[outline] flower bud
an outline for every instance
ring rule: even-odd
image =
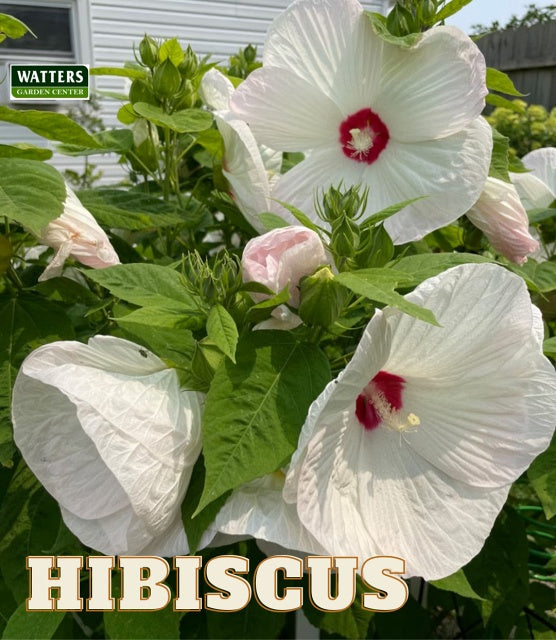
[[[348,290],[337,282],[329,266],[323,266],[312,275],[302,278],[300,282],[300,296],[299,315],[306,324],[328,327],[338,318],[349,295]]]
[[[418,24],[410,10],[397,3],[387,17],[387,28],[391,34],[400,37],[419,31]]]
[[[253,45],[248,45],[244,50],[244,57],[246,62],[250,64],[254,62],[256,58],[257,50]]]
[[[151,87],[142,79],[135,79],[131,85],[129,93],[129,99],[132,104],[139,102],[143,102],[154,105],[158,105],[158,102],[155,97]]]
[[[197,94],[194,87],[192,82],[187,79],[181,83],[182,85],[176,97],[176,101],[174,102],[174,106],[175,110],[179,110],[193,108],[197,100]]]
[[[144,65],[152,69],[156,65],[157,61],[158,51],[158,45],[154,39],[145,34],[144,37],[139,45],[139,51],[141,59]]]
[[[184,54],[184,60],[180,64],[178,68],[183,77],[188,79],[192,79],[196,75],[199,65],[197,56],[192,49],[189,44]]]
[[[168,57],[167,59],[156,67],[153,74],[153,88],[156,96],[162,98],[168,98],[174,95],[180,87],[181,81],[181,74]]]
[[[275,229],[261,236],[254,238],[247,243],[242,258],[243,280],[247,282],[255,281],[265,285],[274,292],[279,292],[289,285],[290,295],[289,304],[296,308],[299,303],[299,282],[302,277],[311,273],[319,266],[328,262],[324,247],[318,235],[313,231],[301,226],[289,226]],[[264,298],[264,294],[256,294],[252,297],[260,300]]]
[[[332,227],[331,247],[335,254],[342,257],[346,257],[350,258],[354,256],[359,242],[359,229],[356,223],[344,216],[343,219],[336,220]]]

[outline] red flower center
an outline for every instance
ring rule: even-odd
[[[391,419],[402,407],[402,396],[405,380],[401,377],[381,370],[366,386],[356,400],[356,408],[355,413],[358,420],[367,430],[371,430],[379,426],[382,422],[386,422],[388,426],[392,426]]]
[[[379,116],[369,108],[365,108],[349,116],[340,124],[339,133],[339,141],[346,156],[356,161],[371,164],[377,159],[388,143],[389,137],[388,129]]]

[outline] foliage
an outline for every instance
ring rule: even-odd
[[[528,105],[522,100],[512,100],[513,104],[521,110],[517,111],[502,107],[497,107],[487,118],[490,124],[501,134],[509,138],[511,158],[520,158],[533,150],[545,147],[556,147],[556,107],[549,112],[541,105]]]
[[[471,27],[473,35],[479,35],[495,31],[501,31],[507,29],[517,29],[521,27],[530,27],[534,25],[551,21],[556,19],[556,5],[552,4],[542,7],[537,7],[534,3],[530,3],[527,7],[526,12],[520,17],[513,14],[505,25],[501,25],[499,21],[493,21],[490,26],[479,24],[473,24]]]

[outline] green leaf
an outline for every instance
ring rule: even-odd
[[[507,637],[523,606],[528,602],[529,580],[527,563],[529,551],[524,522],[512,509],[505,509],[498,517],[490,534],[481,552],[464,568],[464,572],[473,590],[483,599],[480,603],[480,609],[484,622],[498,627],[502,635],[497,637]]]
[[[462,8],[471,2],[471,0],[452,0],[443,6],[440,11],[436,15],[434,19],[434,23],[440,22],[453,15],[457,12]]]
[[[523,107],[515,102],[496,94],[488,94],[485,99],[486,103],[492,105],[496,107],[502,107],[511,110],[520,114],[523,114],[525,111]]]
[[[186,495],[183,502],[181,511],[184,528],[187,534],[187,538],[190,549],[190,553],[194,553],[197,549],[203,535],[206,530],[212,523],[228,498],[231,493],[231,490],[225,493],[205,507],[194,518],[193,516],[202,494],[205,482],[205,469],[203,456],[201,453],[194,467]]]
[[[538,208],[536,209],[532,209],[527,212],[529,219],[530,224],[536,224],[554,218],[556,215],[556,208]]]
[[[175,67],[178,67],[184,59],[184,52],[176,37],[163,41],[160,47],[158,54],[159,62],[164,62],[168,57]]]
[[[43,555],[55,544],[60,524],[60,512],[56,502],[45,490],[22,460],[18,465],[9,485],[0,510],[0,564],[3,576],[11,590],[16,601],[20,602],[28,596],[29,582],[24,558],[29,555]]]
[[[135,305],[154,307],[182,312],[198,309],[195,299],[186,290],[183,278],[180,274],[171,268],[153,264],[134,263],[113,266],[104,269],[83,271],[90,279],[109,290],[112,295]]]
[[[2,637],[8,640],[14,640],[18,639],[27,640],[35,640],[48,639],[52,638],[67,613],[63,611],[34,611],[30,612],[26,611],[26,603],[22,602],[10,618],[7,624]]]
[[[97,142],[97,146],[93,147],[85,146],[81,146],[77,144],[64,144],[58,145],[57,150],[65,155],[74,156],[86,156],[111,152],[120,154],[124,154],[133,147],[133,134],[131,130],[127,129],[114,129],[99,132],[93,135],[94,140]]]
[[[125,77],[133,79],[140,78],[144,78],[147,76],[147,72],[143,70],[135,68],[107,67],[96,67],[90,69],[91,75],[101,75],[116,76]]]
[[[310,623],[329,634],[338,635],[352,639],[366,638],[369,624],[373,616],[373,612],[362,608],[361,601],[362,595],[370,590],[365,587],[358,575],[356,586],[356,596],[353,604],[346,610],[338,612],[333,612],[318,610],[310,603],[308,598],[304,600],[303,611]]]
[[[434,580],[429,583],[439,589],[452,592],[466,598],[476,599],[480,600],[482,599],[472,588],[462,568],[455,573],[445,578],[438,580]]]
[[[544,354],[553,356],[556,355],[556,337],[551,337],[553,338],[546,339],[543,343],[543,350]]]
[[[278,215],[270,212],[265,212],[267,213],[262,213],[258,216],[265,228],[270,231],[274,229],[289,226],[287,221],[286,221]]]
[[[501,134],[494,128],[492,128],[493,141],[493,145],[490,168],[489,169],[489,176],[493,177],[508,183],[511,182],[508,170],[508,164],[509,138]]]
[[[413,198],[391,205],[367,218],[361,225],[361,228],[373,226],[381,222],[402,210],[407,206],[426,197],[427,196],[418,196],[420,197]]]
[[[507,74],[497,69],[488,67],[486,71],[486,85],[489,90],[498,92],[513,96],[522,96],[526,95],[516,89],[512,80]]]
[[[155,197],[147,194],[114,189],[91,189],[78,191],[78,195],[82,203],[93,215],[98,222],[105,227],[132,230],[143,230],[184,224],[184,218],[180,216],[177,209]]]
[[[217,304],[210,309],[207,324],[207,337],[227,356],[235,363],[235,353],[239,336],[236,324],[229,312],[221,304]]]
[[[409,48],[413,46],[421,39],[422,35],[421,33],[412,33],[405,36],[396,36],[390,33],[386,24],[386,18],[380,14],[368,11],[364,12],[371,22],[375,34],[387,43],[396,45],[405,48]]]
[[[227,491],[253,479],[274,471],[285,463],[297,445],[298,437],[310,404],[320,393],[331,377],[327,359],[315,345],[300,343],[288,332],[256,331],[238,342],[235,365],[227,359],[217,371],[207,396],[203,421],[203,446],[206,470],[206,483],[197,512]]]
[[[159,107],[143,102],[139,102],[133,105],[134,110],[140,115],[158,126],[165,127],[180,133],[187,133],[203,131],[211,127],[213,120],[212,114],[207,111],[199,109],[187,109],[175,112],[171,114],[167,114]]]
[[[181,311],[177,309],[147,306],[122,315],[118,315],[113,319],[126,330],[131,331],[136,331],[147,325],[149,325],[157,330],[182,330],[189,329],[194,330],[202,328],[204,317],[195,311],[185,309]]]
[[[83,128],[64,114],[55,112],[34,110],[15,110],[5,106],[0,106],[0,120],[27,127],[31,131],[47,139],[65,143],[81,145],[87,147],[96,147],[100,146],[96,140]]]
[[[20,364],[32,349],[46,343],[59,339],[70,339],[74,337],[72,326],[61,307],[55,303],[32,296],[21,296],[17,298],[0,300],[0,464],[10,467],[14,449],[12,440],[10,411],[12,387]]]
[[[556,437],[553,437],[552,443],[547,450],[542,453],[534,460],[527,473],[528,477],[540,500],[544,510],[547,520],[556,515]],[[556,352],[556,339],[553,338],[555,349]]]
[[[39,235],[48,223],[62,214],[64,202],[66,198],[66,188],[63,178],[56,169],[40,161],[11,158],[0,158],[0,216],[6,216]]]
[[[472,263],[486,263],[491,261],[489,259],[479,255],[466,253],[430,253],[426,254],[420,254],[404,257],[389,265],[394,271],[401,271],[411,277],[416,285],[429,278],[433,277],[450,268],[461,264]]]
[[[547,293],[556,290],[556,262],[546,261],[538,263],[533,259],[529,258],[526,263],[520,266],[512,264],[508,265],[511,270],[525,278],[526,280],[534,285],[535,290],[541,293]]]
[[[358,295],[363,296],[377,302],[398,308],[403,312],[416,318],[436,326],[440,326],[436,320],[432,311],[408,301],[394,290],[400,283],[408,283],[408,278],[393,269],[367,269],[359,271],[341,273],[336,276],[339,282]],[[384,272],[392,271],[392,275],[387,276]]]
[[[20,158],[30,160],[37,160],[42,161],[50,159],[53,154],[51,150],[24,143],[20,143],[15,145],[8,145],[0,144],[0,158]]]
[[[27,33],[31,33],[36,39],[36,35],[31,31],[27,25],[15,17],[4,13],[0,13],[0,43],[7,37],[11,39],[19,39]]]
[[[104,613],[104,620],[106,632],[109,638],[121,640],[135,640],[176,639],[180,637],[179,631],[180,621],[183,616],[183,612],[174,612],[171,603],[163,609],[155,611],[113,611]],[[117,600],[121,595],[121,577],[119,572],[114,572],[112,583],[112,594]]]

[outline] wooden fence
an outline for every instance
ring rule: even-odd
[[[556,21],[552,21],[535,25],[531,27],[522,27],[515,30],[509,29],[504,31],[492,33],[478,40],[477,44],[485,56],[488,66],[496,68],[506,72],[512,79],[517,89],[523,93],[528,94],[523,99],[530,104],[540,104],[550,109],[556,106]]]

